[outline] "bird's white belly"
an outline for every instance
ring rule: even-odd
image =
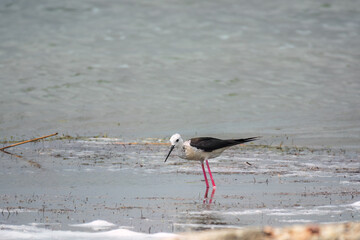
[[[219,156],[225,149],[225,148],[218,149],[211,152],[206,152],[199,149],[197,149],[191,146],[190,145],[188,142],[185,142],[181,150],[181,154],[178,156],[184,159],[190,160],[203,161],[206,159],[214,158]]]
[[[206,159],[206,153],[205,153],[202,151],[194,148],[190,146],[183,146],[185,155],[185,159],[190,160],[198,160],[202,161]]]

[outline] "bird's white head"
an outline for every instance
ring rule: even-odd
[[[170,139],[171,147],[169,152],[165,160],[165,163],[166,161],[175,147],[178,147],[183,145],[183,140],[180,135],[181,134],[175,133],[177,134],[172,135]]]
[[[170,139],[171,146],[172,145],[176,146],[174,147],[181,146],[183,144],[183,140],[180,135],[181,134],[175,133],[177,134],[172,135]]]

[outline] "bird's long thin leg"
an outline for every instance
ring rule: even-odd
[[[211,172],[208,161],[209,160],[205,160],[207,165],[208,171],[212,182],[213,188],[216,188],[216,186]]]
[[[201,164],[204,176],[207,189],[208,187],[209,189],[209,186],[206,174],[203,162]]]

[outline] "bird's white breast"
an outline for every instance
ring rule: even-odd
[[[204,160],[209,158],[209,153],[203,151],[194,147],[190,146],[190,140],[184,142],[180,150],[179,157],[183,158],[183,159],[200,161],[204,161]]]
[[[190,146],[190,141],[186,141],[181,145],[183,146],[179,146],[178,149],[177,153],[178,157],[183,158],[181,159],[194,160],[204,160],[204,159],[201,155],[201,151],[194,148]]]

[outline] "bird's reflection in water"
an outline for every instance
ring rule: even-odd
[[[210,205],[212,203],[213,199],[216,189],[217,188],[213,188],[213,190],[212,190],[210,198],[208,198],[209,187],[208,189],[207,187],[205,193],[204,197],[203,204],[207,204]]]

